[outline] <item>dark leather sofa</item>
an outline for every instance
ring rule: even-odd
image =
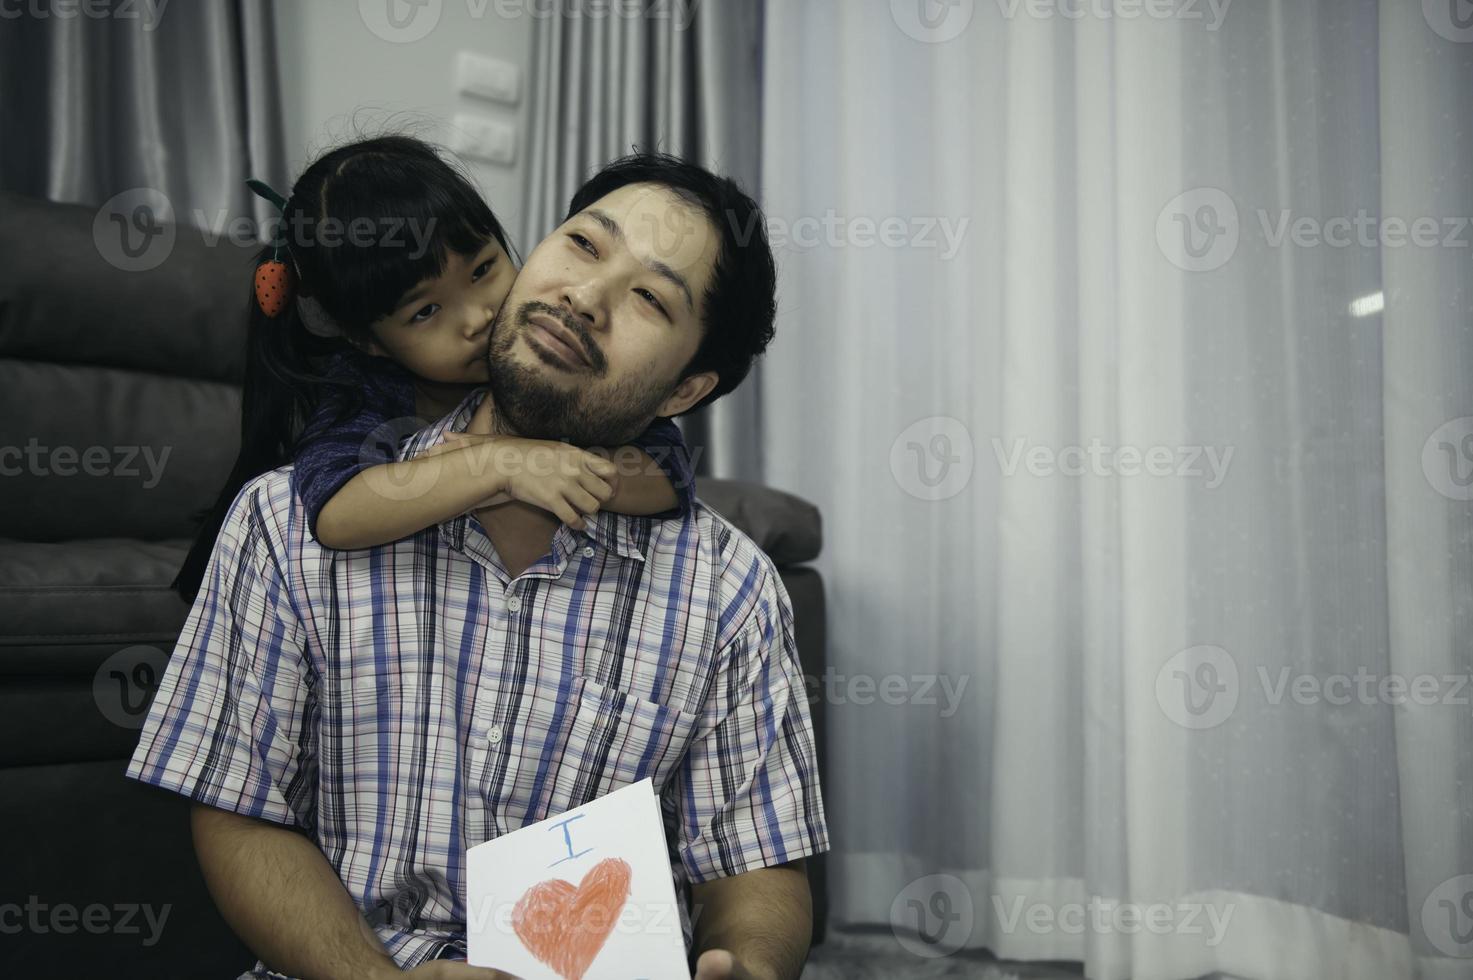
[[[85,207],[61,205],[0,193],[0,976],[233,977],[254,960],[214,910],[190,846],[186,801],[127,781],[123,775],[154,686],[188,610],[168,586],[184,554],[192,514],[211,499],[234,457],[243,353],[243,307],[253,251],[182,225],[169,235],[135,239],[119,261],[122,225]],[[820,516],[810,504],[759,485],[703,480],[699,495],[752,536],[777,562],[794,605],[798,645],[809,677],[822,675],[825,638],[824,592],[811,561],[820,551]],[[823,861],[810,861],[818,936],[824,914]],[[823,703],[811,702],[822,753]]]

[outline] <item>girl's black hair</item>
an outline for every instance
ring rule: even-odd
[[[371,337],[369,325],[392,312],[411,286],[443,272],[449,254],[474,255],[494,238],[511,257],[515,255],[500,222],[467,177],[424,141],[408,135],[386,135],[350,143],[327,152],[310,165],[294,184],[283,214],[281,232],[298,277],[297,295],[315,300],[343,336],[323,337],[308,330],[294,301],[275,320],[266,316],[250,293],[239,455],[213,506],[196,515],[201,522],[192,546],[172,586],[186,601],[193,602],[224,519],[241,488],[256,476],[291,462],[306,425],[327,395],[334,395],[340,419],[361,408],[361,391],[337,390],[323,373],[328,357],[364,345]],[[259,257],[269,258],[273,250],[268,245]]]

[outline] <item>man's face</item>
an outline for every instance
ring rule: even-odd
[[[713,372],[679,378],[702,340],[702,298],[712,277],[720,236],[707,217],[662,186],[634,183],[607,194],[557,228],[528,257],[496,319],[489,354],[491,384],[497,408],[519,435],[532,438],[567,438],[579,445],[620,446],[638,435],[656,415],[675,415],[701,400],[717,382]]]

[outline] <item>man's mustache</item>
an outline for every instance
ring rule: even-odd
[[[576,337],[591,368],[596,373],[602,374],[606,368],[606,359],[582,320],[564,308],[533,300],[525,303],[517,310],[516,318],[520,329],[531,326],[530,317],[539,314],[555,319]]]

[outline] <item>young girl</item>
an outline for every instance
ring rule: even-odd
[[[395,462],[399,440],[456,408],[470,391],[486,383],[491,325],[515,278],[512,250],[498,220],[468,180],[420,139],[399,135],[367,139],[330,151],[307,168],[281,206],[283,235],[261,257],[282,261],[295,281],[295,289],[274,283],[252,293],[240,447],[236,464],[200,529],[173,587],[192,603],[225,515],[241,488],[255,476],[292,462],[292,487],[304,505],[310,532],[326,548],[364,548],[397,540],[495,500],[516,499],[547,509],[576,529],[601,508],[629,514],[653,514],[690,506],[694,490],[683,442],[675,423],[659,418],[636,443],[644,464],[622,479],[609,459],[563,443],[498,437],[492,453],[472,440],[455,440],[405,462]],[[486,398],[471,431],[486,432],[492,400]]]

